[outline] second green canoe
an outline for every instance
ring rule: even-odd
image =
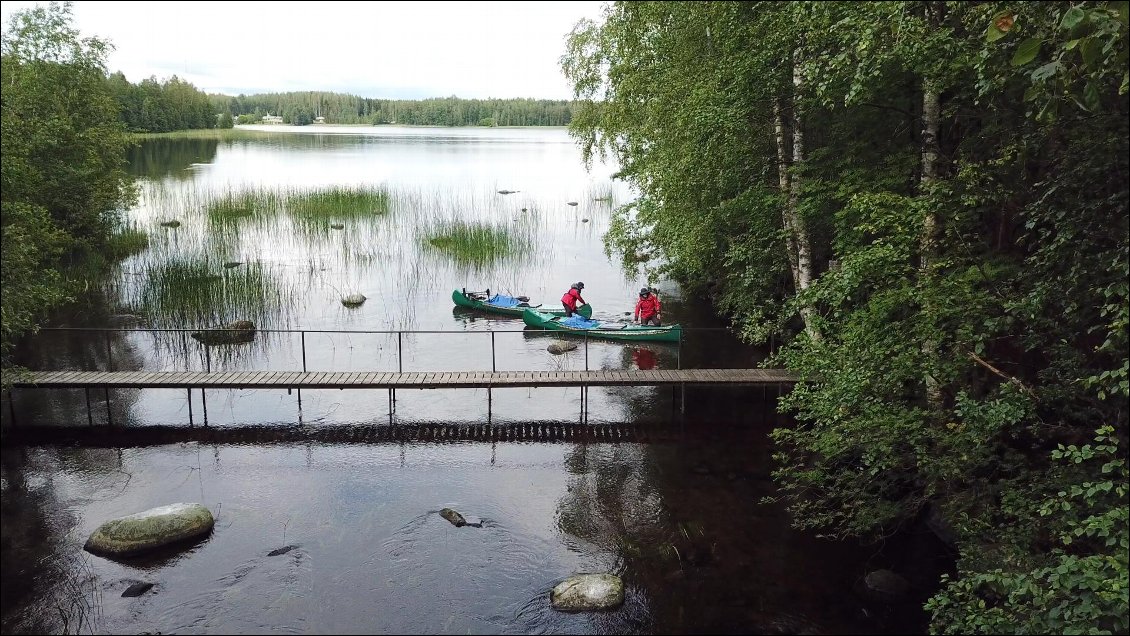
[[[542,329],[571,333],[605,339],[637,341],[681,342],[681,325],[675,325],[658,327],[605,322],[575,318],[567,319],[534,309],[525,309],[522,315],[526,325]]]

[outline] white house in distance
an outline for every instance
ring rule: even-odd
[[[284,119],[280,116],[272,115],[269,114],[262,117],[261,123],[266,124],[282,124]]]
[[[323,116],[316,116],[314,120],[314,124],[325,124],[325,117]]]

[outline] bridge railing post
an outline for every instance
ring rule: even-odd
[[[585,334],[585,339],[584,343],[585,347],[585,370],[588,371],[589,369],[589,339],[587,331]]]
[[[495,332],[492,328],[491,332],[492,366],[492,372],[497,372],[496,359],[496,345]]]
[[[403,332],[398,330],[398,371],[403,373],[403,355],[402,338]]]
[[[304,329],[301,333],[301,350],[302,356],[303,372],[307,372],[307,366],[305,344],[305,332]]]
[[[206,365],[206,372],[210,373],[211,369],[210,368],[210,350],[207,344],[202,343],[204,350]]]

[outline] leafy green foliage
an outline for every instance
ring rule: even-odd
[[[1011,4],[936,2],[711,3],[621,2],[608,6],[601,21],[577,24],[562,63],[580,104],[571,127],[587,158],[610,152],[641,196],[616,212],[605,244],[630,266],[641,264],[713,299],[744,337],[794,336],[776,358],[804,379],[782,403],[797,415],[797,425],[775,431],[777,479],[797,525],[835,536],[881,537],[915,521],[930,508],[952,528],[959,554],[957,577],[945,580],[932,604],[936,631],[1125,632],[1126,628],[1125,502],[1128,380],[1130,137],[1126,83],[1126,2],[1024,2]],[[816,281],[798,295],[789,276],[772,109],[801,109],[807,159],[788,171],[802,183],[796,205],[811,233]],[[926,180],[925,105],[932,94],[939,105],[935,173]],[[1049,466],[1049,454],[1060,443],[1071,462],[1070,471]],[[1081,517],[1045,506],[1061,491]],[[1099,446],[1078,446],[1098,423],[1108,423]],[[807,307],[820,338],[801,330],[796,315]],[[806,90],[795,95],[789,61]],[[1051,541],[1078,531],[1094,540]]]
[[[44,312],[68,300],[81,283],[74,273],[66,271],[67,264],[83,253],[103,251],[118,221],[118,213],[134,196],[123,167],[127,139],[118,118],[116,105],[107,87],[103,60],[110,45],[95,38],[81,39],[70,25],[70,5],[51,5],[14,13],[2,40],[2,124],[0,130],[0,197],[2,201],[2,331],[0,341],[5,358],[18,337],[35,329]]]

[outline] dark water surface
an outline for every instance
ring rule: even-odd
[[[669,387],[593,387],[584,413],[579,389],[399,391],[393,406],[386,391],[288,391],[119,390],[87,396],[83,391],[17,390],[3,405],[5,439],[1,456],[4,633],[892,633],[925,632],[921,603],[936,581],[940,550],[931,537],[909,531],[880,546],[835,542],[795,531],[781,506],[760,502],[772,494],[769,430],[781,424],[774,388],[688,389],[683,416]],[[550,370],[754,366],[765,353],[735,341],[706,307],[684,298],[674,284],[622,269],[602,251],[612,207],[630,201],[631,193],[609,179],[616,166],[598,165],[587,174],[564,130],[310,128],[216,141],[164,140],[145,144],[132,158],[146,195],[130,217],[152,235],[151,249],[123,263],[94,304],[55,321],[70,328],[129,325],[126,332],[45,331],[21,361],[32,369],[126,369],[299,370],[320,370]],[[592,342],[563,357],[546,353],[551,336],[523,331],[521,321],[456,310],[449,299],[452,288],[512,290],[551,303],[578,279],[600,318],[622,319],[642,284],[660,286],[667,320],[688,328],[683,346]],[[340,233],[302,230],[281,216],[253,219],[222,236],[203,210],[216,192],[379,184],[395,192],[389,214],[350,221]],[[205,315],[166,304],[160,312],[135,302],[163,264],[200,253],[260,265],[282,304],[235,301]],[[218,518],[213,534],[190,548],[140,561],[116,562],[81,551],[88,534],[108,519],[180,501],[204,503]],[[455,218],[489,223],[531,236],[535,250],[484,265],[456,262],[428,248],[426,234],[436,221]],[[613,612],[568,615],[551,610],[547,592],[563,578],[579,572],[615,572],[627,582],[626,603]],[[868,570],[892,567],[916,585],[910,602],[894,606],[869,605],[852,591]],[[199,328],[252,313],[262,331],[251,344],[206,348],[167,327]],[[437,515],[446,506],[483,520],[482,528],[456,528]],[[348,310],[338,301],[353,290],[370,297],[363,307]],[[156,584],[139,598],[120,597],[138,579]],[[175,231],[158,225],[171,217],[183,222]]]

